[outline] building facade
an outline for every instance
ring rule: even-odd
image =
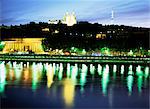
[[[48,23],[51,24],[58,24],[59,22],[59,21],[63,24],[67,24],[67,26],[74,26],[72,25],[77,24],[76,16],[74,12],[70,13],[66,12],[66,13],[63,18],[62,20],[49,20]]]
[[[3,53],[18,52],[26,52],[31,51],[35,53],[43,53],[44,51],[42,47],[42,39],[44,38],[9,38],[11,39],[7,39],[3,42],[5,42],[5,46],[3,50]]]

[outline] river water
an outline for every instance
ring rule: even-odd
[[[58,108],[80,108],[78,109],[85,108],[123,108],[149,108],[149,91],[150,86],[149,81],[150,76],[149,75],[149,65],[127,64],[92,64],[70,63],[40,63],[18,62],[20,63],[14,62],[0,62],[0,87],[1,107],[4,108],[51,108],[49,109]]]

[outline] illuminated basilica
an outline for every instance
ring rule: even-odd
[[[77,22],[76,17],[74,12],[70,13],[66,12],[66,13],[63,19],[61,20],[60,20],[62,24],[67,24],[67,26],[74,26],[72,25],[77,24]],[[58,24],[59,20],[49,20],[49,22],[47,23],[52,24]]]
[[[74,12],[70,14],[67,12],[64,17],[62,21],[63,24],[67,24],[67,26],[72,26],[77,23],[75,13]]]

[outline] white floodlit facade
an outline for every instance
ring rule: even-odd
[[[74,26],[72,25],[77,24],[77,22],[76,17],[74,12],[70,13],[66,12],[66,13],[63,19],[61,20],[60,21],[62,24],[67,24],[67,26]],[[49,20],[48,23],[51,24],[58,24],[59,23],[59,20]]]

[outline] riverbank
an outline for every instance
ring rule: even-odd
[[[68,55],[70,56],[60,55],[54,55],[38,54],[25,54],[21,55],[17,54],[0,54],[0,61],[25,61],[34,62],[32,61],[37,62],[62,62],[66,63],[69,62],[86,63],[133,63],[137,64],[135,63],[149,64],[150,62],[150,58],[149,56],[145,57],[140,57],[124,56],[84,56],[86,55],[82,56],[74,56]]]

